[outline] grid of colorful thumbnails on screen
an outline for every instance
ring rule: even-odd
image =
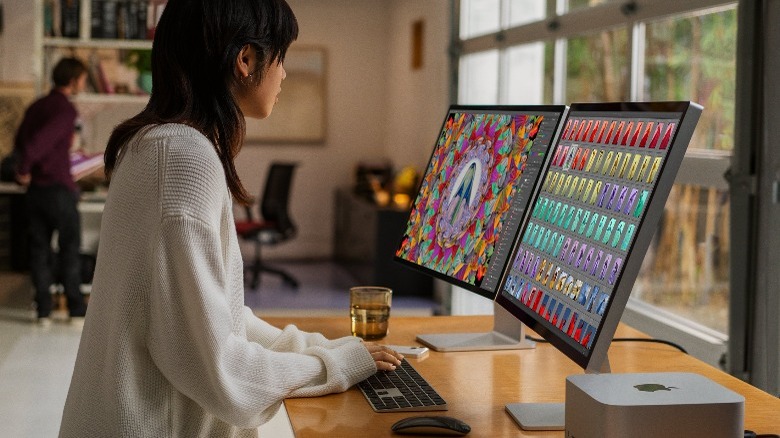
[[[623,264],[630,249],[674,134],[678,120],[641,116],[613,118],[582,116],[572,113],[567,121],[532,209],[531,216],[522,234],[503,287],[505,292],[538,315],[549,328],[559,330],[581,348],[590,349],[603,316],[623,269]]]

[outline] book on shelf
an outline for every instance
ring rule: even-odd
[[[94,39],[118,39],[139,40],[152,39],[156,26],[168,0],[87,0],[89,9],[89,36]],[[80,17],[82,0],[43,0],[43,28],[45,37],[56,37],[79,38],[80,34]]]
[[[43,22],[44,36],[49,37],[58,37],[79,38],[80,10],[80,0],[44,0],[43,7]]]
[[[71,153],[70,158],[70,167],[71,175],[74,181],[77,181],[104,167],[104,153],[87,153],[81,150],[78,150]]]
[[[91,11],[90,16],[90,22],[91,38],[96,39],[118,39],[139,40],[150,39],[154,28],[159,20],[159,15],[164,7],[166,1],[156,0],[90,0]]]
[[[103,1],[92,0],[90,4],[90,34],[91,38],[104,38],[102,30]]]
[[[61,25],[62,23],[61,4],[61,0],[44,0],[43,9],[44,36],[49,37],[62,37]]]
[[[44,37],[54,37],[54,8],[51,0],[45,0],[43,7],[43,17]]]
[[[96,54],[92,53],[89,58],[87,65],[88,81],[88,85],[92,92],[99,93],[105,93],[106,89],[104,83],[106,79],[101,75],[101,71],[98,66],[99,60]]]
[[[101,38],[114,39],[118,37],[117,20],[117,1],[102,1],[102,10],[100,28],[101,26]]]
[[[131,13],[131,8],[137,7],[137,2],[131,2],[129,3],[121,4],[117,14],[118,37],[122,39],[137,39],[138,35],[137,28],[137,14]]]
[[[153,39],[157,24],[159,23],[162,14],[168,1],[150,0],[148,4],[147,13],[146,17],[147,17],[146,23],[147,27],[147,39]]]
[[[98,81],[100,88],[101,93],[109,94],[113,94],[115,91],[113,84],[109,79],[107,71],[106,72],[108,63],[106,60],[101,59],[96,62],[95,68],[96,67],[98,77]]]
[[[109,95],[115,94],[119,95],[148,96],[148,90],[143,88],[140,80],[141,74],[136,59],[141,56],[149,56],[149,49],[120,50],[103,48],[96,49],[87,47],[81,47],[73,49],[64,49],[49,52],[50,60],[49,65],[55,62],[58,56],[74,56],[83,61],[87,68],[87,74],[86,93]]]
[[[61,0],[60,6],[61,22],[61,36],[69,38],[79,38],[80,0]]]

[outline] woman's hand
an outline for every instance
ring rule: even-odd
[[[363,344],[369,352],[374,360],[378,370],[389,371],[393,371],[401,362],[404,356],[385,346],[373,343],[363,343]]]

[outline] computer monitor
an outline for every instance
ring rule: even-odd
[[[493,300],[532,195],[537,188],[538,177],[548,159],[548,151],[558,134],[567,108],[563,106],[454,106],[450,107],[445,117],[417,196],[412,206],[408,222],[395,255],[395,260],[482,296]],[[512,316],[498,307],[494,330],[490,333],[441,334],[419,335],[419,341],[439,351],[456,351],[486,349],[517,348],[526,344]]]
[[[552,159],[540,177],[541,187],[534,197],[526,219],[514,245],[508,268],[504,274],[496,302],[588,372],[609,372],[607,352],[649,245],[662,215],[667,198],[702,110],[701,106],[691,102],[669,102],[637,103],[572,104],[561,135],[551,151]],[[506,407],[522,427],[527,415],[536,412],[521,404],[511,404]],[[563,427],[563,404],[531,407],[558,410],[559,429]]]

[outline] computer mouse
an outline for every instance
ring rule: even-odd
[[[417,435],[462,436],[469,433],[471,429],[469,425],[460,420],[446,416],[416,416],[402,419],[392,425],[391,429],[396,433],[400,434]]]

